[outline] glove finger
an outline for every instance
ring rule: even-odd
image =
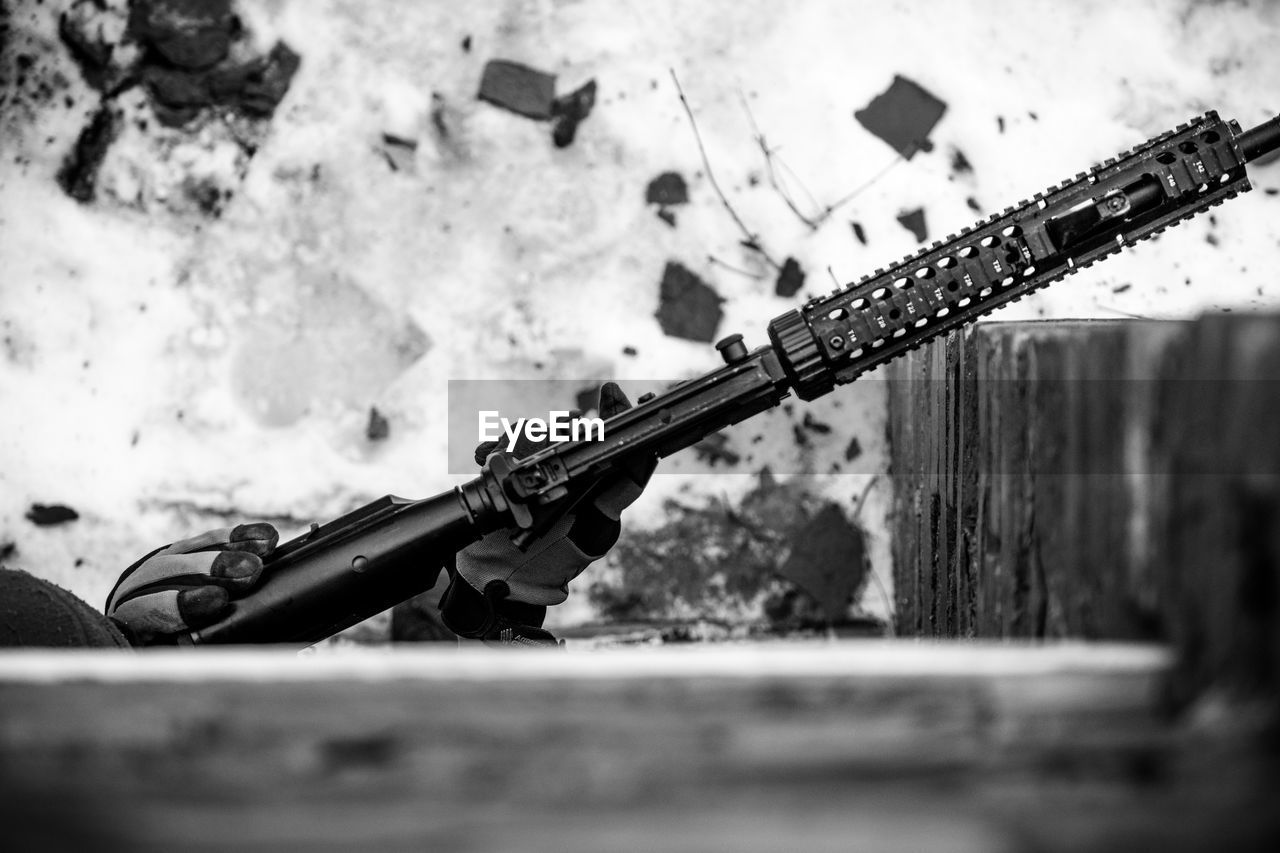
[[[124,624],[134,633],[143,636],[151,634],[170,634],[204,627],[220,619],[230,609],[230,598],[226,590],[216,586],[204,586],[182,590],[168,589],[136,597],[119,605],[111,614],[113,619]]]
[[[552,444],[548,438],[530,440],[522,429],[519,433],[513,450],[507,451],[504,444],[498,441],[484,442],[478,445],[474,452],[474,457],[478,465],[484,465],[490,455],[496,452],[502,452],[515,459],[522,459]]]
[[[255,522],[212,530],[172,544],[159,553],[166,554],[187,554],[212,551],[243,551],[263,557],[270,553],[278,543],[279,534],[272,524],[264,522]]]
[[[474,452],[474,457],[477,465],[483,466],[491,454],[495,451],[499,449],[500,443],[497,441],[481,442],[476,448]]]
[[[119,584],[108,604],[109,611],[120,606],[127,601],[149,593],[167,589],[207,586],[211,585],[224,587],[232,594],[243,593],[256,584],[263,570],[262,559],[256,555],[242,551],[222,551],[190,554],[158,554],[143,562]]]
[[[625,394],[617,383],[610,381],[602,384],[600,388],[598,411],[601,418],[607,419],[627,410],[633,406]]]
[[[630,401],[617,383],[609,381],[600,385],[597,410],[601,418],[607,419],[632,407]],[[548,437],[537,441],[529,440],[522,430],[511,453],[517,459],[522,459],[550,445],[551,441]],[[474,457],[477,464],[482,465],[493,452],[502,448],[504,444],[499,441],[481,442],[475,449]],[[571,412],[571,416],[578,416],[580,412]]]

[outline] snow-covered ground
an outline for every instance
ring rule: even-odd
[[[903,210],[924,207],[931,241],[984,216],[1210,108],[1251,127],[1280,110],[1280,3],[1152,0],[1048,2],[680,2],[246,0],[238,6],[257,44],[285,40],[303,63],[241,181],[224,139],[130,125],[103,165],[98,201],[86,206],[67,198],[53,178],[97,101],[55,35],[62,3],[12,0],[2,69],[10,87],[24,55],[54,96],[1,103],[0,178],[0,542],[17,545],[6,562],[55,580],[97,604],[133,556],[192,531],[238,519],[321,520],[386,492],[422,497],[450,486],[446,438],[448,380],[524,378],[666,380],[703,372],[719,363],[712,346],[666,337],[654,317],[663,267],[673,259],[697,273],[725,298],[721,335],[738,330],[757,346],[770,319],[804,299],[915,250],[915,239],[895,219]],[[1280,197],[1258,192],[999,313],[997,317],[1186,317],[1207,309],[1274,309]],[[761,444],[731,438],[745,457],[734,474],[674,458],[627,517],[629,525],[659,524],[664,497],[742,493],[762,466],[812,477],[814,487],[848,506],[886,465],[883,388],[873,375],[821,401],[769,419]],[[884,171],[896,154],[852,117],[897,74],[911,78],[949,104],[928,152],[893,167],[813,231],[770,188],[752,120],[784,161],[803,212],[815,213]],[[560,93],[595,78],[600,98],[570,148],[553,147],[549,127],[476,100],[482,67],[500,57],[556,73]],[[771,256],[797,258],[809,275],[803,292],[790,300],[774,296],[774,272],[752,251],[712,190],[669,70],[683,84],[719,183]],[[891,581],[886,518],[892,491],[881,479],[862,511],[877,575]],[[647,182],[665,170],[683,173],[691,192],[672,229],[643,201]],[[183,203],[174,188],[203,175],[235,191],[217,219]],[[23,517],[33,503],[72,505],[81,517],[71,524],[37,528]],[[836,429],[798,450],[791,428],[807,412]],[[384,133],[419,142],[393,171],[384,153]],[[390,437],[373,443],[365,436],[371,406],[388,418]],[[1255,171],[1258,188],[1280,188],[1279,164]],[[861,606],[883,616],[885,599],[870,585]],[[846,466],[845,448],[856,435],[863,455]],[[137,91],[127,108],[140,116],[148,108]],[[974,170],[952,169],[957,148]],[[850,221],[862,224],[868,245],[855,240]],[[571,600],[561,621],[585,615]]]

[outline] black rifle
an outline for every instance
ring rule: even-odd
[[[220,622],[189,635],[193,643],[313,643],[432,587],[442,566],[466,545],[495,530],[515,528],[514,540],[522,548],[556,522],[611,468],[674,453],[717,431],[777,405],[791,394],[809,401],[902,354],[1177,223],[1250,189],[1245,164],[1280,147],[1280,116],[1248,132],[1210,112],[899,262],[775,319],[768,326],[770,344],[750,351],[736,334],[717,343],[726,365],[704,376],[680,383],[659,395],[643,395],[636,406],[606,421],[603,440],[560,443],[515,462],[501,455],[492,455],[477,478],[442,495],[415,501],[387,496],[281,545],[270,559],[262,582]]]

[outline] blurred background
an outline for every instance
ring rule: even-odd
[[[597,2],[478,0],[466,4],[268,0],[207,3],[7,0],[0,35],[0,561],[58,582],[99,607],[116,576],[139,555],[191,532],[252,519],[272,520],[288,535],[387,493],[425,497],[458,483],[447,456],[450,380],[564,380],[566,409],[597,379],[656,386],[715,367],[714,339],[736,331],[759,346],[769,319],[1211,108],[1250,127],[1275,114],[1280,3],[1213,0],[935,3]],[[876,628],[895,611],[885,377],[874,374],[813,404],[794,404],[669,461],[627,517],[623,541],[548,619],[558,628],[607,620],[671,620],[727,626],[851,620]],[[1257,192],[1002,311],[993,318],[1189,318],[1203,312],[1274,310],[1280,171],[1253,169]],[[929,125],[923,150],[902,151],[857,116],[901,79],[890,113]],[[829,537],[839,570],[818,575],[792,552],[818,533]]]

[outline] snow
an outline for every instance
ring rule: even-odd
[[[12,2],[12,50],[36,52],[45,76],[62,75],[72,108],[59,97],[0,119],[0,317],[7,355],[0,365],[0,541],[18,544],[8,563],[52,579],[97,604],[122,568],[156,545],[233,519],[274,518],[291,531],[386,493],[426,497],[463,479],[447,472],[446,407],[449,379],[617,378],[656,384],[712,369],[719,361],[712,347],[664,337],[653,316],[665,262],[684,263],[726,298],[721,334],[739,331],[756,347],[772,316],[918,248],[895,217],[922,205],[932,240],[973,222],[969,196],[990,213],[1212,107],[1250,127],[1275,113],[1280,72],[1280,4],[1188,2],[868,3],[656,0],[642,4],[480,0],[468,4],[274,0],[238,4],[257,45],[282,39],[302,56],[302,66],[241,181],[227,135],[208,127],[200,140],[131,125],[105,163],[98,202],[84,207],[65,197],[53,178],[96,98],[56,40],[58,3]],[[1204,309],[1274,310],[1280,199],[1257,191],[1163,237],[1000,312],[998,317],[1191,317]],[[873,570],[890,583],[883,384],[873,374],[825,399],[737,427],[732,445],[753,455],[740,474],[701,470],[688,455],[671,459],[626,522],[659,524],[664,497],[742,493],[760,466],[803,475],[848,508],[878,474],[860,518],[868,526]],[[752,120],[790,171],[799,203],[831,204],[894,163],[894,153],[852,119],[899,72],[949,103],[929,152],[893,167],[813,231],[769,187]],[[569,149],[553,148],[549,128],[474,99],[485,60],[508,58],[557,74],[561,94],[595,77],[600,99]],[[774,272],[750,250],[712,190],[668,69],[679,74],[719,183],[772,257],[796,256],[809,277],[793,301],[774,296]],[[643,202],[646,184],[664,170],[681,172],[691,191],[672,230]],[[184,205],[179,189],[194,174],[236,189],[217,220]],[[22,517],[33,502],[71,504],[82,518],[63,527],[35,528]],[[790,427],[807,411],[836,429],[803,453],[793,445]],[[381,151],[383,133],[419,140],[410,170],[391,171]],[[390,438],[372,445],[363,436],[371,405],[390,419]],[[856,434],[864,455],[842,474],[828,473]],[[1280,187],[1280,167],[1251,169],[1259,187]],[[861,609],[882,616],[888,603],[870,586]],[[972,176],[950,174],[953,147],[974,165]],[[869,246],[852,238],[850,219],[865,226]],[[434,104],[450,135],[433,131]],[[128,115],[147,110],[139,94]]]

